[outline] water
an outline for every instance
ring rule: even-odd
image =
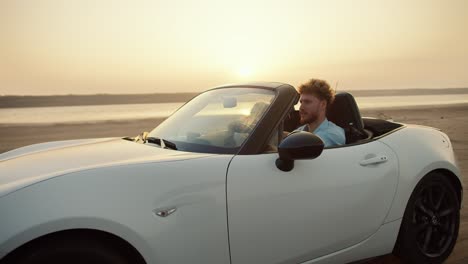
[[[89,122],[129,120],[135,119],[158,118],[166,117],[179,108],[184,103],[160,103],[156,104],[141,104],[107,105],[79,106],[47,107],[13,108],[0,109],[0,124],[6,125],[17,124],[39,124],[62,123],[70,123]],[[433,95],[411,96],[390,96],[368,97],[355,97],[360,109],[387,108],[396,108],[410,106],[427,106],[468,103],[468,94],[454,94],[450,95]]]
[[[181,106],[184,103],[159,103],[157,104],[130,104],[108,105],[72,106],[48,107],[9,108],[4,109],[0,109],[0,124],[25,124],[58,123],[96,122],[114,120],[125,120],[167,117]]]
[[[435,106],[440,105],[461,104],[468,103],[468,94],[452,94],[450,95],[431,95],[409,96],[393,96],[371,97],[357,97],[356,100],[361,110],[362,109],[389,108],[397,108],[411,106]]]

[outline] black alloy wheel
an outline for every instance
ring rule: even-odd
[[[417,200],[416,200],[412,222],[415,227],[418,248],[428,257],[438,257],[442,255],[446,252],[451,243],[454,238],[457,219],[458,204],[451,195],[447,195],[448,190],[436,184],[431,184],[424,187]]]
[[[450,254],[454,246],[458,236],[460,217],[460,204],[457,193],[446,175],[436,172],[432,172],[426,176],[416,187],[408,202],[402,222],[395,250],[396,255],[400,256],[405,263],[442,263]]]

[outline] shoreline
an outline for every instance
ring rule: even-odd
[[[35,126],[40,127],[52,127],[56,126],[79,125],[88,125],[111,124],[125,124],[131,122],[151,122],[158,121],[159,123],[166,119],[168,116],[166,117],[147,118],[135,119],[113,119],[103,120],[81,121],[59,122],[52,122],[30,123],[0,123],[0,128],[11,127],[31,127]],[[384,111],[412,111],[430,109],[436,108],[439,109],[460,109],[458,108],[468,109],[468,103],[460,103],[458,104],[449,104],[431,105],[401,106],[387,107],[365,108],[360,110],[362,117],[374,117],[372,116],[366,116],[366,114],[371,113],[376,113]]]
[[[189,92],[187,93],[159,93],[137,94],[102,94],[80,95],[44,95],[40,96],[22,95],[0,95],[0,108],[13,108],[36,107],[71,106],[101,105],[124,104],[143,104],[166,103],[181,103],[186,102],[202,92]],[[392,89],[370,90],[343,90],[339,89],[338,92],[349,92],[355,97],[369,97],[392,96],[409,96],[432,95],[441,95],[468,94],[468,88],[439,88],[435,89],[417,88],[411,89]]]

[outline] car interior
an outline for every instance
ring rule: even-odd
[[[345,132],[346,141],[346,145],[366,142],[374,138],[382,135],[402,126],[403,125],[380,119],[368,118],[362,118],[357,104],[354,98],[350,93],[344,92],[340,92],[335,95],[335,100],[329,107],[327,111],[327,119],[330,121],[343,128]],[[291,111],[284,121],[283,128],[286,131],[292,131],[301,126],[299,112],[292,107]]]

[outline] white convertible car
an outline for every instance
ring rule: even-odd
[[[240,264],[255,263],[349,263],[393,252],[409,263],[441,263],[449,256],[457,239],[463,188],[449,137],[438,129],[361,117],[353,97],[347,93],[338,93],[327,118],[345,129],[347,142],[344,146],[325,148],[320,138],[308,132],[291,133],[283,139],[283,131],[290,131],[299,126],[297,112],[293,109],[300,96],[292,86],[279,83],[252,83],[218,87],[196,96],[153,130],[133,138],[108,138],[62,141],[31,145],[0,154],[0,263],[133,263],[137,264],[188,263]]]

